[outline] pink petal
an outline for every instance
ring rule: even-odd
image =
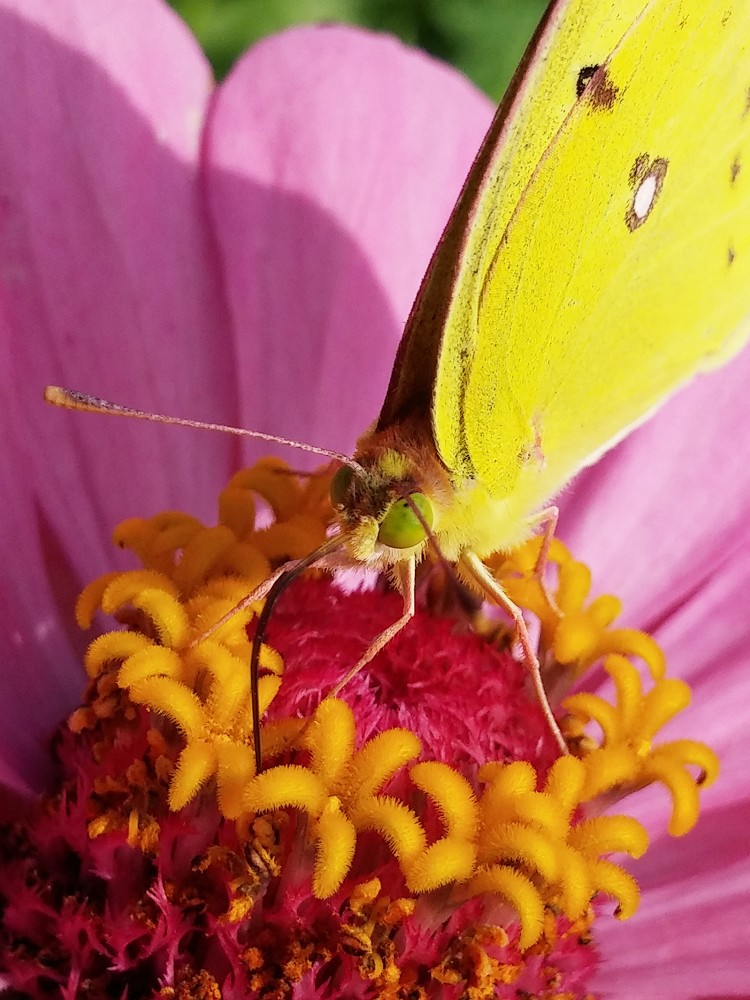
[[[3,521],[1,557],[14,594],[3,625],[7,636],[21,635],[24,655],[6,660],[4,716],[31,733],[45,730],[67,710],[82,684],[79,661],[60,638],[71,619],[70,596],[89,576],[111,564],[110,531],[121,517],[181,503],[202,508],[223,477],[230,449],[226,442],[135,424],[54,411],[40,400],[45,382],[66,384],[137,405],[221,417],[233,414],[233,381],[216,273],[201,219],[197,161],[201,122],[213,86],[206,62],[181,20],[156,0],[67,0],[0,0],[0,88],[14,100],[0,120],[0,252],[3,262],[2,452],[13,460]],[[23,774],[32,774],[27,741],[14,744],[17,733],[6,730],[2,741]]]
[[[351,27],[298,28],[260,43],[240,62],[219,92],[210,117],[206,150],[208,197],[222,259],[229,305],[234,325],[244,424],[347,452],[376,415],[382,402],[401,330],[422,275],[491,116],[491,104],[454,71],[388,37],[368,34]]]
[[[634,917],[623,923],[603,919],[598,922],[598,937],[605,957],[592,989],[595,994],[615,1000],[696,1000],[700,998],[747,997],[747,929],[750,874],[747,863],[747,832],[750,816],[748,800],[705,815],[692,835],[676,841],[664,836],[653,844],[645,858],[640,860],[633,870],[645,893],[642,908]]]
[[[2,726],[0,730],[0,787],[20,789],[36,782],[52,767],[47,738],[76,699],[83,685],[80,658],[85,640],[76,627],[71,614],[76,596],[75,577],[68,572],[69,562],[61,551],[42,506],[18,476],[28,460],[18,443],[21,435],[6,437],[21,424],[21,414],[13,411],[4,415],[6,439],[0,451],[0,503],[2,510],[2,557],[5,570],[0,578],[0,661],[2,665]],[[80,656],[72,655],[77,647]]]

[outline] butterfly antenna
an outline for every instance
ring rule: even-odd
[[[262,773],[262,753],[260,727],[259,672],[261,647],[266,636],[268,625],[274,606],[286,588],[305,570],[342,547],[342,536],[338,535],[328,540],[307,556],[303,557],[292,567],[280,575],[269,590],[257,622],[252,642],[250,669],[251,707],[253,730],[253,740],[256,774]]]
[[[53,405],[66,409],[129,417],[153,422],[221,432],[265,441],[291,447],[338,461],[359,473],[363,472],[361,466],[347,455],[275,435],[229,425],[200,421],[144,411],[115,403],[77,391],[57,386],[47,386],[44,391],[44,399]]]

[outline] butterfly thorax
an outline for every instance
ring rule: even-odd
[[[422,420],[410,420],[379,430],[368,431],[358,443],[354,458],[362,471],[347,470],[332,498],[347,551],[353,560],[381,570],[407,559],[421,559],[432,541],[446,559],[456,562],[464,551],[472,551],[481,557],[521,542],[530,532],[528,523],[513,516],[505,499],[495,497],[476,479],[455,476],[442,462],[435,447],[430,426]],[[404,517],[413,527],[394,543],[390,523],[395,516],[399,524]]]

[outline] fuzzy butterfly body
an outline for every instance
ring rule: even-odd
[[[580,469],[606,451],[693,375],[721,364],[742,346],[750,331],[750,7],[732,0],[624,0],[618,3],[569,0],[552,4],[487,135],[426,274],[404,333],[383,407],[375,427],[360,439],[355,457],[365,470],[334,497],[350,556],[379,566],[417,559],[427,541],[409,535],[403,548],[384,542],[380,531],[394,504],[408,504],[408,496],[427,497],[430,518],[423,517],[448,559],[513,547],[534,529],[540,508]]]

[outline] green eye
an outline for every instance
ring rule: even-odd
[[[350,466],[342,465],[336,472],[332,479],[330,489],[330,499],[334,507],[341,507],[343,504],[354,474],[354,470]]]
[[[432,527],[432,509],[429,500],[421,493],[410,494],[409,501],[403,499],[395,501],[388,510],[379,527],[378,540],[384,544],[394,548],[408,548],[418,544],[425,539],[425,529],[411,505],[418,510],[428,527]]]

